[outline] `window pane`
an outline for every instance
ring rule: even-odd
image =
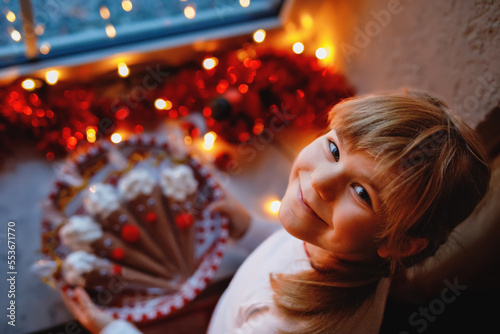
[[[24,55],[25,49],[24,40],[20,10],[20,6],[18,0],[3,0],[1,4],[0,29],[0,66],[12,64],[26,59]]]
[[[39,36],[38,45],[41,53],[41,57],[86,51],[111,46],[190,32],[202,31],[209,28],[227,25],[259,18],[275,16],[284,0],[192,0],[188,1],[178,0],[32,0],[35,26],[35,30]]]

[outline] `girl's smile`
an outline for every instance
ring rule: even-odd
[[[320,217],[318,215],[311,207],[308,203],[308,201],[304,199],[304,197],[302,189],[300,185],[300,181],[299,180],[298,191],[298,201],[302,207],[303,210],[310,215],[314,219],[316,219],[329,226],[327,222],[325,221]]]

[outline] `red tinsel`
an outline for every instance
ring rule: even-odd
[[[353,95],[354,91],[349,85],[343,75],[331,69],[320,66],[316,58],[287,52],[267,49],[262,50],[250,48],[210,56],[217,58],[217,65],[211,69],[202,68],[202,60],[179,67],[148,65],[141,71],[135,71],[126,79],[117,77],[115,73],[110,73],[91,83],[77,84],[67,81],[50,86],[38,78],[38,87],[29,92],[21,87],[22,78],[7,87],[0,87],[0,155],[6,154],[8,149],[20,138],[30,138],[49,160],[74,150],[77,145],[90,141],[88,131],[95,133],[95,138],[108,137],[116,130],[124,129],[137,133],[147,130],[154,130],[155,125],[167,118],[181,118],[191,113],[202,113],[205,118],[208,128],[230,143],[240,143],[260,134],[267,127],[297,126],[320,127],[325,125],[325,111],[339,100]],[[187,125],[190,136],[196,136],[201,134],[195,126]],[[165,108],[158,110],[154,105],[158,98],[166,101]]]

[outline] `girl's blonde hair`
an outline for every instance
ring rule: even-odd
[[[349,266],[343,265],[327,273],[321,273],[314,270],[290,275],[276,274],[271,276],[271,284],[275,292],[274,298],[277,306],[286,315],[309,323],[310,333],[334,333],[347,318],[355,314],[361,304],[372,296],[376,288],[376,282],[385,274],[393,273],[399,269],[413,265],[434,254],[447,239],[451,231],[471,213],[486,193],[490,176],[490,170],[485,152],[475,132],[463,122],[453,117],[444,101],[425,93],[408,91],[400,94],[367,96],[347,99],[334,106],[330,113],[330,125],[348,145],[373,157],[377,163],[375,177],[390,177],[390,183],[379,193],[382,203],[381,219],[385,222],[377,237],[380,243],[384,243],[394,250],[403,249],[410,238],[425,238],[429,241],[427,247],[417,254],[407,257],[392,257],[389,262],[380,259],[380,263],[368,267],[364,264],[349,264],[357,270],[349,270]],[[354,282],[352,287],[338,287],[339,281]],[[366,281],[367,277],[373,277],[371,283],[359,285],[355,283]]]

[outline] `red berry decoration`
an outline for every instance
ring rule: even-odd
[[[112,255],[113,259],[118,260],[120,260],[124,258],[125,254],[124,250],[121,248],[116,248],[112,251]]]
[[[193,225],[194,223],[194,219],[192,215],[188,213],[184,213],[178,215],[175,220],[177,226],[181,229],[186,229]]]
[[[224,171],[228,171],[230,164],[233,160],[230,154],[226,152],[222,152],[216,156],[215,163],[216,167],[220,170]]]
[[[148,223],[153,223],[157,221],[157,217],[156,213],[152,212],[148,212],[150,213],[147,213],[145,218]]]
[[[126,224],[122,229],[121,233],[122,237],[125,241],[131,242],[135,242],[139,240],[140,236],[140,231],[138,227],[130,224]]]
[[[113,268],[113,274],[116,275],[121,275],[122,273],[122,267],[119,265],[114,265]]]

